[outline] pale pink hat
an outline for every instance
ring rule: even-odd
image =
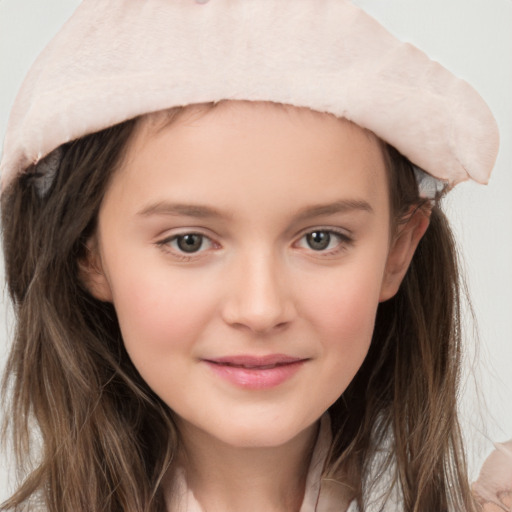
[[[14,104],[8,126],[0,168],[3,190],[16,177],[64,143],[140,115],[177,106],[221,100],[270,101],[304,107],[346,118],[371,131],[396,148],[417,166],[451,186],[467,178],[486,183],[497,156],[499,141],[497,125],[488,107],[476,91],[412,45],[399,41],[369,15],[345,0],[102,0],[85,0],[33,65]]]

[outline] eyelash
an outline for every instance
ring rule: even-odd
[[[326,250],[327,249],[315,250],[310,246],[304,248],[322,256],[334,256],[348,249],[354,243],[353,239],[344,232],[331,228],[326,228],[318,227],[320,228],[311,229],[303,233],[296,244],[297,246],[302,240],[306,239],[310,235],[317,233],[327,234],[329,237],[329,246],[333,237],[337,239],[336,247]]]
[[[173,235],[162,240],[155,244],[167,253],[172,253],[173,256],[181,261],[191,261],[198,258],[204,250],[202,250],[206,240],[210,245],[220,247],[220,246],[213,241],[210,237],[200,232],[190,231]],[[176,248],[170,244],[179,243],[180,239],[183,239],[189,236],[194,236],[201,237],[201,244],[199,250],[188,253],[178,247]]]
[[[173,256],[181,261],[191,261],[200,257],[209,248],[203,249],[206,240],[211,247],[217,248],[221,246],[215,242],[208,236],[199,232],[191,231],[173,235],[157,242],[156,245],[166,252],[171,253]],[[311,246],[302,248],[308,250],[323,256],[333,256],[345,250],[353,244],[353,239],[345,233],[331,228],[318,228],[316,229],[311,229],[303,233],[293,246],[298,246],[301,241],[307,239],[308,236],[321,233],[329,235],[329,246],[334,236],[338,241],[335,247],[328,250],[325,249],[315,250]],[[188,253],[180,248],[171,246],[174,243],[179,243],[180,239],[193,236],[201,237],[201,244],[198,250]]]

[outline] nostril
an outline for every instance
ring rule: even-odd
[[[195,0],[195,3],[200,4],[205,4],[209,2],[209,0]]]

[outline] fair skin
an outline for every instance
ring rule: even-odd
[[[83,267],[84,282],[98,299],[114,303],[127,351],[142,377],[175,413],[182,442],[181,465],[185,468],[188,486],[207,511],[299,511],[308,463],[316,435],[319,418],[347,387],[365,358],[371,339],[377,305],[395,294],[429,220],[419,211],[396,234],[391,228],[386,171],[380,145],[374,136],[346,121],[304,109],[246,102],[227,102],[206,113],[184,116],[170,125],[163,124],[161,116],[149,116],[140,126],[102,201],[97,232],[90,242],[90,259]]]

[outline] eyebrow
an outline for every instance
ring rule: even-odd
[[[139,210],[138,215],[145,217],[153,215],[178,216],[186,216],[200,218],[216,218],[225,217],[222,213],[214,208],[208,206],[177,203],[171,203],[163,201],[162,202],[158,202],[145,207],[140,211]]]
[[[330,203],[315,205],[308,207],[300,211],[297,217],[298,220],[305,220],[326,215],[331,215],[340,213],[344,213],[356,211],[360,211],[370,213],[374,213],[374,210],[368,202],[363,200],[341,200]]]
[[[137,215],[145,217],[154,215],[171,216],[185,216],[199,218],[219,218],[232,217],[224,214],[218,210],[209,206],[178,203],[171,203],[163,201],[149,205],[143,208]],[[370,204],[363,200],[340,200],[326,204],[320,204],[307,207],[301,210],[295,218],[300,221],[322,216],[355,211],[361,211],[371,213],[374,211]]]

